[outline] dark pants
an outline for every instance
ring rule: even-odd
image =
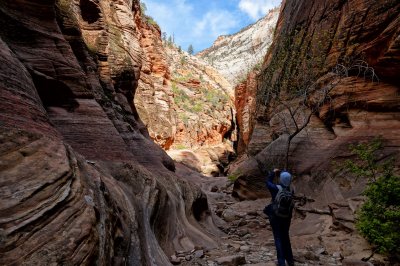
[[[289,235],[289,230],[291,219],[289,218],[283,218],[277,217],[273,214],[268,216],[272,228],[276,249],[277,253],[278,265],[281,266],[285,266],[285,259],[289,265],[294,265],[294,261],[291,246]]]

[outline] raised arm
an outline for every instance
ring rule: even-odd
[[[269,191],[273,194],[277,193],[279,189],[273,181],[275,176],[280,170],[278,169],[274,169],[274,171],[271,171],[267,178],[266,185]]]

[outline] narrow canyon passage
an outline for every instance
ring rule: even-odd
[[[393,0],[332,0],[320,1],[286,0],[280,6],[264,12],[265,16],[235,33],[218,36],[210,47],[195,55],[182,49],[147,12],[141,0],[36,0],[2,0],[0,4],[0,167],[0,265],[128,265],[139,266],[196,265],[200,266],[237,265],[273,266],[276,262],[276,253],[270,225],[262,209],[271,199],[265,187],[265,175],[274,168],[287,169],[292,173],[296,204],[290,232],[296,265],[399,266],[400,244],[389,246],[391,253],[377,252],[375,239],[367,239],[356,226],[359,211],[368,198],[364,193],[371,185],[384,184],[380,196],[388,201],[379,211],[395,211],[390,215],[373,212],[374,219],[391,218],[391,223],[381,220],[378,238],[399,242],[399,220],[400,126],[400,1]],[[362,171],[362,177],[341,166],[364,164],[356,152],[372,141],[376,148],[371,156],[379,171]],[[162,13],[175,20],[175,8],[169,4]],[[178,1],[189,6],[200,1]],[[379,173],[379,177],[369,176],[370,172]]]

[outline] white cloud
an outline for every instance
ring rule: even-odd
[[[229,33],[232,28],[233,28],[239,25],[233,13],[225,10],[211,10],[204,15],[201,20],[196,23],[195,25],[193,34],[197,37],[201,37],[216,38],[221,35]]]
[[[247,14],[253,19],[256,20],[266,15],[267,11],[277,6],[281,3],[281,0],[240,0],[239,5],[240,10],[241,10]]]
[[[162,31],[170,35],[174,34],[176,43],[186,50],[190,43],[193,45],[195,50],[198,51],[208,47],[218,36],[230,33],[232,33],[232,29],[240,27],[237,15],[234,15],[234,11],[224,9],[214,6],[210,7],[205,0],[203,8],[199,9],[199,3],[194,3],[187,0],[172,0],[168,1],[160,0],[142,0],[146,5],[148,15],[152,16],[161,27]]]
[[[147,8],[147,12],[146,13],[154,18],[156,22],[160,25],[162,32],[166,32],[168,37],[174,35],[176,41],[179,45],[183,45],[185,49],[189,45],[186,43],[182,43],[183,39],[187,38],[190,25],[193,25],[193,6],[185,0],[173,0],[169,1],[157,0],[141,0],[146,4]]]
[[[193,6],[189,5],[186,0],[173,0],[172,3],[166,3],[162,1],[156,0],[146,0],[142,1],[147,5],[147,13],[153,17],[162,27],[162,30],[167,32],[171,34],[175,32],[181,27],[188,23],[193,12]]]

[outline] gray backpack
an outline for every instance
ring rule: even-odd
[[[282,218],[287,218],[291,217],[291,214],[294,206],[293,197],[293,193],[290,189],[290,187],[282,187],[281,185],[277,185],[277,186],[279,190],[277,194],[273,203],[273,210],[275,215]]]

